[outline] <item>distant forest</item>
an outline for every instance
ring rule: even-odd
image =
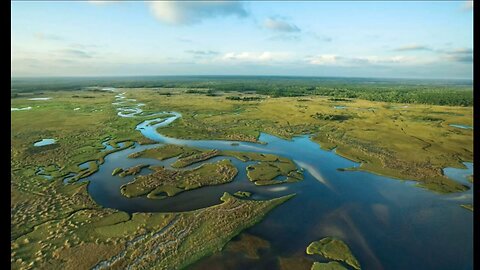
[[[21,93],[32,93],[45,91],[76,90],[82,90],[89,87],[143,88],[183,88],[206,89],[208,93],[233,91],[254,93],[276,97],[295,97],[311,95],[318,95],[336,98],[356,98],[374,101],[460,106],[473,106],[473,84],[471,80],[431,80],[397,79],[347,78],[312,77],[242,76],[146,76],[142,77],[110,77],[80,78],[11,78],[11,97],[15,98]]]

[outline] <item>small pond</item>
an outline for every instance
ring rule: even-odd
[[[35,142],[34,145],[35,146],[37,147],[44,146],[52,144],[53,144],[57,141],[54,139],[42,139],[42,140]]]

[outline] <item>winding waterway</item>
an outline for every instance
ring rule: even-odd
[[[129,212],[157,212],[188,211],[220,203],[219,199],[224,192],[248,191],[253,193],[253,199],[266,199],[293,193],[298,195],[275,209],[261,222],[246,231],[271,242],[271,248],[260,252],[260,259],[249,259],[242,254],[233,254],[226,251],[196,263],[193,269],[277,269],[278,257],[301,257],[321,262],[321,257],[306,255],[304,250],[310,242],[328,236],[339,237],[348,244],[364,269],[473,269],[473,214],[458,205],[472,203],[473,196],[472,191],[473,187],[465,178],[473,172],[472,163],[465,163],[466,169],[445,169],[444,174],[471,187],[468,192],[445,195],[441,195],[416,187],[412,181],[401,181],[361,171],[340,171],[336,169],[360,165],[329,151],[323,150],[307,136],[296,137],[291,140],[284,140],[263,132],[258,139],[266,144],[215,140],[186,140],[167,137],[157,132],[158,128],[167,126],[182,116],[177,112],[154,113],[158,118],[144,121],[136,127],[145,137],[160,143],[153,145],[139,145],[108,155],[98,172],[89,177],[88,191],[96,202],[103,206]],[[129,154],[159,145],[160,144],[173,144],[212,149],[269,153],[290,158],[304,171],[304,180],[296,183],[266,186],[256,186],[247,180],[245,167],[253,162],[243,162],[231,157],[215,157],[205,162],[230,158],[239,171],[233,182],[227,184],[206,187],[181,193],[173,197],[161,200],[152,200],[145,197],[127,198],[120,193],[120,186],[133,180],[133,175],[122,178],[110,175],[116,167],[125,168],[140,164],[163,165],[168,168],[175,158],[162,161],[144,158],[128,159]],[[131,117],[144,116],[139,104],[132,104],[136,100],[127,100],[122,92],[112,106],[117,106],[119,117]],[[140,174],[146,174],[152,172],[145,168]],[[184,169],[196,167],[197,163]]]

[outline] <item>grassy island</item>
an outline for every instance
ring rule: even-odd
[[[272,154],[268,154],[249,152],[227,151],[220,151],[215,149],[211,150],[174,145],[166,145],[161,147],[149,149],[134,153],[129,156],[131,158],[143,157],[154,158],[161,160],[174,157],[179,157],[171,166],[175,168],[180,168],[184,167],[219,156],[230,156],[244,162],[249,161],[260,161],[258,163],[247,167],[247,175],[249,179],[257,185],[267,185],[296,182],[303,179],[303,175],[294,162],[286,158],[277,156]],[[276,180],[277,177],[282,177],[285,179]]]
[[[360,269],[360,264],[354,256],[347,245],[342,241],[338,239],[330,237],[327,237],[317,241],[312,242],[306,249],[306,253],[311,255],[316,254],[320,255],[326,258],[344,262],[352,267],[356,269]]]
[[[251,196],[252,194],[251,192],[245,191],[238,191],[233,194],[236,196],[242,198],[247,198]]]
[[[160,199],[168,196],[170,197],[184,191],[199,188],[203,186],[223,184],[232,181],[238,171],[229,160],[222,160],[215,163],[210,163],[204,164],[192,170],[179,171],[175,170],[170,170],[157,166],[150,167],[154,172],[150,174],[136,177],[135,180],[126,184],[121,187],[122,194],[128,197],[136,197],[146,195],[150,198]]]
[[[150,165],[146,164],[140,164],[126,169],[122,169],[122,171],[117,174],[121,177],[125,177],[129,175],[135,175],[141,172],[142,169],[147,167]],[[114,172],[115,172],[116,168],[113,173],[112,171],[112,176]]]
[[[250,181],[254,182],[257,185],[266,185],[295,182],[299,181],[303,179],[302,173],[298,170],[296,165],[290,160],[283,158],[281,158],[274,161],[267,161],[261,162],[257,164],[251,165],[247,167],[247,175]],[[275,178],[284,176],[285,178],[280,180],[276,180]]]

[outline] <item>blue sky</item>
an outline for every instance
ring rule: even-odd
[[[284,1],[246,2],[147,2],[95,1],[49,2],[34,1],[30,2],[11,2],[12,58],[12,76],[111,76],[140,75],[282,75],[315,76],[472,79],[473,70],[473,1],[350,2],[344,1],[328,2],[324,1],[288,2]]]

